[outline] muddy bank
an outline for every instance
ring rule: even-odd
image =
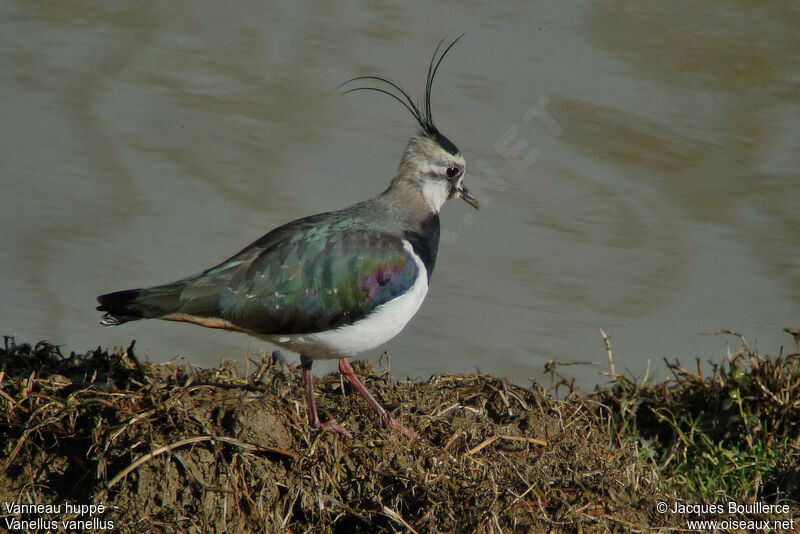
[[[276,363],[269,354],[251,363],[244,377],[229,367],[202,369],[141,363],[132,348],[112,353],[102,350],[65,354],[51,344],[9,345],[1,351],[0,422],[0,498],[3,520],[42,531],[63,521],[74,521],[73,530],[96,531],[216,532],[253,531],[280,532],[597,532],[685,528],[691,513],[658,513],[658,502],[674,503],[682,497],[662,481],[661,460],[642,457],[642,442],[619,431],[629,416],[646,422],[646,413],[652,414],[657,392],[620,380],[616,387],[637,393],[636,402],[625,403],[622,389],[555,400],[536,385],[526,389],[485,374],[435,376],[424,382],[393,382],[387,372],[376,373],[369,362],[360,362],[355,369],[381,402],[425,439],[415,442],[387,430],[354,392],[334,374],[319,380],[317,390],[321,417],[333,416],[354,435],[352,439],[307,428],[302,382],[297,368]],[[786,480],[763,502],[789,502],[798,513]],[[656,421],[649,427],[654,434],[641,438],[654,445],[659,439],[680,452]],[[735,517],[789,519],[791,514],[750,510]],[[78,505],[103,506],[103,511],[78,509]],[[41,508],[8,508],[12,502]],[[784,466],[790,477],[797,463]]]

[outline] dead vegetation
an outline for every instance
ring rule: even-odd
[[[486,374],[434,376],[428,382],[391,382],[387,372],[375,374],[369,361],[355,368],[383,404],[426,439],[415,442],[387,430],[335,374],[321,379],[317,387],[322,418],[332,415],[355,436],[349,440],[335,434],[308,430],[300,372],[291,366],[279,365],[268,354],[242,377],[230,365],[211,370],[138,362],[133,347],[115,352],[100,350],[64,356],[54,344],[8,344],[0,352],[0,494],[0,501],[23,503],[102,503],[111,509],[95,517],[114,521],[114,531],[200,532],[225,531],[304,532],[552,532],[665,531],[684,526],[684,516],[657,513],[656,503],[675,490],[661,479],[663,467],[689,458],[688,448],[666,433],[657,403],[660,394],[673,411],[689,409],[681,403],[689,391],[708,391],[720,376],[684,375],[681,388],[642,386],[617,378],[615,389],[590,396],[574,394],[557,401],[539,387],[523,388]],[[793,408],[767,414],[791,436],[796,436],[796,383],[788,397],[776,384],[763,361],[758,368],[767,373],[751,380],[753,388],[764,388]],[[21,518],[75,519],[78,514],[9,514],[5,508],[0,515]],[[627,431],[635,428],[644,434],[637,440]],[[743,400],[752,390],[739,385]],[[797,463],[786,466],[790,479]],[[751,431],[756,419],[746,418]],[[776,401],[764,392],[759,398]]]
[[[705,365],[697,358],[691,371],[677,361],[666,363],[674,378],[661,383],[638,383],[624,377],[616,377],[613,387],[598,392],[599,401],[612,410],[615,431],[638,442],[642,453],[661,475],[663,490],[686,499],[731,499],[741,502],[790,502],[796,510],[800,499],[800,353],[780,354],[776,357],[761,355],[751,348],[742,335],[729,331],[722,332],[737,337],[739,348],[728,351],[724,360]]]

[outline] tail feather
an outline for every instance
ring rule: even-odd
[[[178,284],[165,285],[150,288],[125,290],[98,296],[97,299],[100,304],[96,309],[105,312],[101,319],[101,324],[105,326],[114,326],[131,321],[148,318],[157,318],[173,312],[180,307],[180,294],[182,286]]]
[[[125,316],[117,315],[113,315],[109,313],[104,313],[101,317],[100,324],[107,327],[116,326],[123,323],[130,321],[139,319],[139,317]]]

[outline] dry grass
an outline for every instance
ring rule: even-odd
[[[709,378],[677,368],[676,384],[657,386],[638,385],[616,376],[614,389],[588,396],[572,394],[562,401],[550,397],[540,387],[524,388],[485,374],[433,376],[429,381],[392,383],[386,371],[376,375],[368,361],[355,365],[368,386],[396,417],[425,437],[417,443],[387,430],[338,376],[327,376],[317,383],[322,417],[333,416],[355,436],[351,439],[308,429],[299,370],[277,364],[268,354],[244,377],[225,365],[213,370],[139,363],[132,347],[112,353],[101,350],[65,356],[53,344],[12,345],[0,350],[0,448],[0,501],[28,503],[102,503],[112,508],[101,517],[114,520],[114,531],[200,532],[221,531],[312,532],[588,532],[671,531],[683,525],[684,517],[657,514],[655,504],[676,490],[661,478],[665,467],[691,458],[690,446],[671,438],[666,449],[658,449],[655,435],[679,432],[662,410],[684,411],[693,405],[689,394],[713,391],[716,383],[739,388],[741,400],[756,392],[773,407],[762,415],[785,436],[796,436],[798,370],[791,383],[766,360],[760,360],[749,383],[732,381],[733,373],[717,368]],[[745,400],[731,404],[749,412]],[[755,417],[746,417],[746,427],[752,430]],[[51,516],[57,520],[71,519],[63,513]],[[640,440],[629,432],[642,431]]]
[[[697,359],[693,370],[688,370],[679,361],[665,362],[675,378],[658,384],[638,383],[624,377],[617,377],[612,388],[598,391],[598,400],[612,409],[615,431],[638,444],[642,452],[662,475],[662,490],[682,498],[707,501],[732,499],[741,502],[788,502],[796,509],[800,499],[800,353],[764,357],[752,349],[741,335],[725,330],[740,341],[739,349],[729,352],[721,362],[713,362],[705,370],[701,359]]]

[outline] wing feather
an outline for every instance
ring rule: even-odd
[[[344,224],[335,222],[327,225],[312,224],[284,235],[282,239],[262,239],[222,264],[184,281],[185,285],[180,295],[181,305],[177,313],[184,317],[195,317],[198,323],[209,318],[224,320],[236,328],[260,335],[283,335],[318,332],[338,327],[364,317],[377,307],[399,296],[411,287],[420,273],[411,252],[406,249],[401,238],[351,223]]]

